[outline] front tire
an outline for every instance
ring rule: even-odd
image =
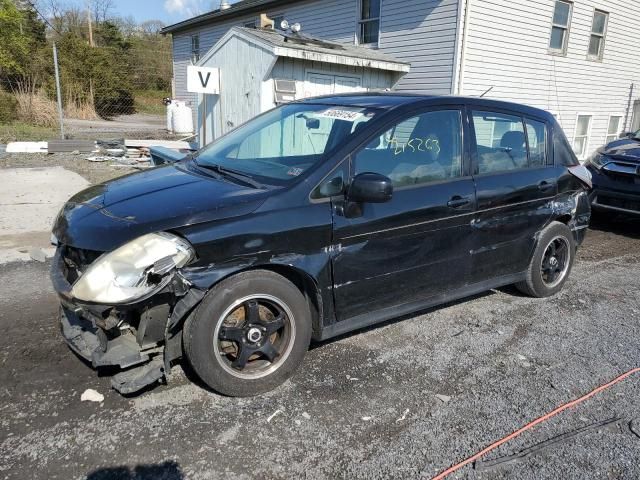
[[[565,225],[559,222],[553,222],[542,231],[537,245],[527,270],[526,279],[515,285],[519,290],[527,295],[538,298],[543,298],[555,295],[562,289],[571,271],[575,257],[576,248],[574,239],[571,230]]]
[[[302,363],[310,342],[312,330],[308,303],[298,288],[284,277],[266,270],[257,270],[242,273],[223,281],[211,290],[185,325],[183,335],[183,344],[186,357],[201,380],[214,390],[225,395],[241,397],[257,395],[273,389],[288,379]]]

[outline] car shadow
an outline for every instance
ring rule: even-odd
[[[497,289],[484,292],[457,300],[445,303],[432,307],[420,310],[393,318],[386,321],[362,328],[322,341],[313,341],[308,350],[312,350],[319,348],[337,341],[356,336],[362,333],[376,330],[380,328],[398,323],[408,319],[431,313],[439,310],[489,296],[496,294]],[[513,290],[517,291],[515,288]]]
[[[591,230],[596,231],[611,233],[635,239],[640,239],[640,216],[633,216],[621,214],[598,212],[592,216],[590,227]]]
[[[184,480],[186,477],[182,471],[178,463],[170,460],[160,464],[143,464],[132,467],[124,466],[101,468],[91,472],[86,476],[87,480]]]

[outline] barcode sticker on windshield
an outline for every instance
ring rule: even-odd
[[[330,118],[352,122],[363,116],[363,112],[348,110],[334,109],[330,109],[323,112],[319,113],[319,117]]]
[[[293,167],[286,173],[290,176],[298,176],[302,174],[304,170],[302,168],[294,167]]]

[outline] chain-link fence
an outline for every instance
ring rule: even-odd
[[[44,140],[48,137],[59,136],[62,130],[67,138],[133,136],[153,138],[164,135],[165,119],[164,97],[171,97],[172,65],[172,50],[171,39],[158,34],[160,26],[156,21],[145,24],[126,23],[106,20],[92,24],[84,17],[76,19],[69,14],[57,23],[53,21],[46,26],[32,9],[14,10],[15,21],[13,38],[24,38],[24,44],[10,45],[9,56],[0,58],[0,143],[15,140]],[[62,126],[60,120],[58,97],[62,108]],[[57,70],[54,60],[54,44],[57,51]],[[9,38],[11,24],[7,24],[6,34]],[[0,42],[4,35],[0,31]]]

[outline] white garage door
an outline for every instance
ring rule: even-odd
[[[347,93],[367,90],[361,86],[361,78],[348,76],[315,73],[309,72],[306,79],[305,86],[305,97],[312,97],[324,95],[330,95],[336,93]]]

